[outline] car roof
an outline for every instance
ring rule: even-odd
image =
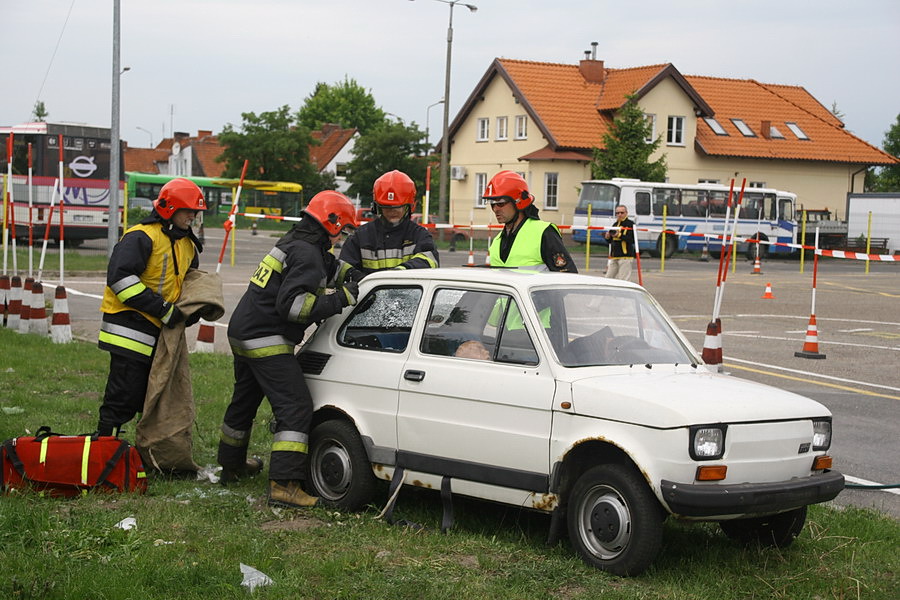
[[[451,284],[480,283],[500,284],[514,287],[524,291],[532,288],[550,286],[581,286],[585,285],[642,289],[636,284],[626,281],[597,276],[556,272],[538,271],[526,269],[473,267],[447,268],[442,267],[433,269],[393,270],[379,271],[366,277],[365,281],[370,281],[374,284],[389,280],[411,280],[420,281],[425,280]]]

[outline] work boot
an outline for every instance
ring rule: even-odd
[[[278,506],[292,508],[301,508],[314,506],[317,502],[319,498],[308,495],[302,488],[300,481],[292,480],[284,482],[284,486],[275,480],[269,480],[267,503],[271,506]]]
[[[261,458],[254,456],[246,459],[244,464],[238,467],[223,467],[220,478],[220,484],[225,485],[236,482],[242,479],[252,477],[261,472],[264,464]]]

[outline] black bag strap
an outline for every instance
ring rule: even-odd
[[[41,426],[35,433],[34,437],[34,441],[39,442],[43,441],[46,438],[52,436],[59,436],[64,434],[57,433],[52,431],[51,427],[47,426]]]
[[[116,440],[119,442],[119,446],[113,454],[108,460],[96,483],[93,487],[98,487],[102,485],[115,488],[118,486],[107,481],[108,478],[114,469],[130,447],[130,444],[124,440]],[[128,465],[126,463],[126,471]]]

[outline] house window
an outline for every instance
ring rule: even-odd
[[[476,173],[474,178],[475,188],[475,201],[474,203],[476,207],[485,207],[487,203],[483,197],[484,191],[487,185],[487,173]]]
[[[809,138],[801,128],[796,123],[792,122],[785,122],[785,124],[796,137],[800,140],[809,140]]]
[[[477,137],[476,141],[487,141],[489,138],[489,118],[479,118],[477,121]]]
[[[337,162],[335,166],[335,173],[336,177],[346,177],[348,171],[347,167],[347,163],[341,162]]]
[[[747,185],[751,188],[765,188],[767,187],[766,182],[762,181],[750,181]]]
[[[515,121],[515,139],[520,140],[527,139],[527,115],[517,115]]]
[[[656,114],[644,114],[645,121],[649,128],[648,137],[644,139],[646,143],[653,143],[656,137]]]
[[[496,140],[508,140],[508,118],[505,116],[501,117],[497,117],[496,122]]]
[[[742,135],[746,137],[756,137],[756,135],[745,122],[741,119],[731,119],[732,122]]]
[[[771,138],[785,139],[783,134],[778,130],[774,124],[770,124],[769,129],[769,134]]]
[[[715,179],[698,179],[698,183],[701,184],[719,184],[721,180]]]
[[[684,127],[685,117],[681,116],[668,116],[667,141],[667,145],[684,145]]]
[[[717,135],[724,136],[728,136],[728,133],[724,129],[720,123],[714,118],[710,117],[711,118],[704,118],[704,120],[707,124],[713,131]]]
[[[558,173],[554,172],[545,173],[544,184],[544,209],[558,209]]]

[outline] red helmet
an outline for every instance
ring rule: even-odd
[[[167,220],[171,218],[177,210],[182,209],[201,211],[207,208],[202,191],[196,184],[186,178],[176,178],[166,183],[161,189],[158,197],[153,203],[155,210],[162,218]]]
[[[330,236],[336,236],[346,227],[355,228],[359,226],[356,215],[356,209],[348,198],[339,192],[331,190],[326,190],[315,195],[303,210],[323,226]]]
[[[523,210],[534,202],[534,196],[529,192],[527,183],[522,176],[514,172],[507,170],[503,170],[494,175],[487,185],[482,196],[485,199],[489,201],[493,199],[507,199],[515,202],[517,210]]]
[[[416,188],[414,183],[410,177],[401,171],[393,170],[382,175],[375,182],[373,188],[374,201],[377,205],[393,207],[399,207],[407,204],[414,208],[416,201]]]

